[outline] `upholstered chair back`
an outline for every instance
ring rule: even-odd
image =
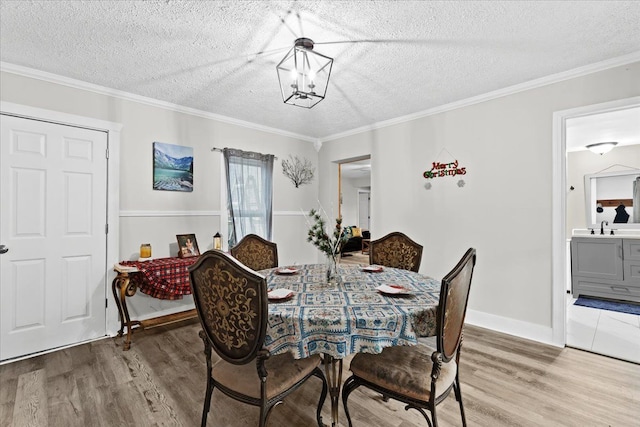
[[[417,272],[419,271],[421,261],[423,246],[415,242],[401,232],[392,232],[381,238],[370,242],[369,251],[370,263],[373,264],[402,269]]]
[[[244,364],[255,358],[257,353],[263,346],[266,332],[268,307],[267,287],[265,277],[251,270],[226,253],[216,250],[210,250],[201,255],[200,259],[189,269],[190,279],[195,306],[204,332],[217,354],[227,362],[235,364]]]
[[[447,362],[457,355],[462,336],[462,332],[468,300],[470,287],[474,268],[476,261],[476,249],[470,248],[452,271],[444,277],[441,283],[441,287],[438,312],[438,321],[437,325],[438,335],[438,351],[442,356],[443,362]]]
[[[278,263],[277,244],[269,241],[255,234],[248,234],[239,243],[230,249],[231,255],[248,267],[257,271],[277,267]]]

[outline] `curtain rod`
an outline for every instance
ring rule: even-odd
[[[223,152],[223,149],[215,147],[212,147],[211,149],[212,153],[214,151]],[[276,156],[273,157],[275,158],[273,159],[278,160],[278,157]]]

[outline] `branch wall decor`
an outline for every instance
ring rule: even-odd
[[[301,185],[310,183],[313,179],[315,170],[310,160],[303,158],[302,160],[297,156],[293,156],[289,155],[289,160],[282,160],[282,168],[283,174],[289,178],[297,188]]]

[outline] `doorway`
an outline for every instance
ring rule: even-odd
[[[0,302],[1,306],[0,360],[4,361],[105,336],[108,329],[106,295],[108,276],[107,263],[117,258],[115,234],[108,235],[108,213],[113,225],[112,232],[118,233],[118,221],[112,217],[118,208],[117,200],[108,200],[108,184],[113,184],[115,178],[108,174],[117,170],[117,164],[110,167],[108,160],[108,148],[118,154],[119,129],[112,123],[2,102],[0,169],[3,185],[0,189],[1,213],[0,243],[8,250],[0,256]],[[94,128],[78,127],[81,123]]]
[[[554,154],[556,158],[554,174],[554,262],[553,323],[554,343],[570,346],[626,360],[630,360],[627,354],[633,338],[640,348],[640,332],[637,327],[640,318],[629,320],[635,323],[634,331],[639,337],[632,338],[632,334],[619,334],[621,323],[615,319],[616,326],[607,331],[607,322],[611,323],[610,318],[618,317],[615,312],[602,312],[574,306],[571,291],[571,266],[568,245],[573,229],[586,229],[584,196],[581,183],[584,174],[595,172],[597,170],[584,171],[572,165],[571,159],[579,154],[584,159],[593,159],[601,163],[590,163],[587,169],[604,169],[610,162],[627,164],[629,159],[614,160],[615,152],[608,160],[603,156],[584,151],[585,141],[584,132],[581,137],[578,125],[587,127],[589,134],[593,135],[599,126],[612,135],[612,129],[606,129],[607,125],[611,127],[611,118],[617,112],[623,112],[640,106],[640,97],[633,98],[557,112],[554,116]],[[620,145],[630,144],[627,140]],[[597,124],[598,120],[602,121],[602,125]],[[618,331],[609,333],[614,328]]]
[[[357,207],[358,215],[358,226],[365,230],[370,230],[370,190],[366,190],[358,189],[358,203]]]
[[[338,181],[339,207],[338,215],[342,218],[344,226],[356,226],[364,230],[370,230],[370,211],[371,173],[371,161],[370,156],[359,157],[359,158],[342,161],[338,165],[338,171],[339,177]]]

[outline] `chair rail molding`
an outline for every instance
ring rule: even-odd
[[[221,216],[227,212],[217,210],[182,210],[178,211],[142,210],[120,210],[120,217],[166,217],[201,216]],[[273,211],[273,216],[306,216],[305,213],[298,211]]]

